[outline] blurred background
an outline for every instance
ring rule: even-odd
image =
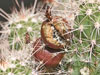
[[[5,12],[10,13],[11,13],[12,8],[15,7],[18,9],[18,7],[15,2],[15,0],[0,0],[0,8],[4,10]],[[25,7],[29,7],[33,5],[35,0],[22,0],[18,0],[18,2],[21,6],[21,2],[23,1],[25,6]],[[6,21],[4,18],[0,16],[0,21]],[[39,2],[43,0],[37,0]],[[1,12],[0,11],[0,13],[1,13]]]

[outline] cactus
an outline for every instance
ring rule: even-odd
[[[73,37],[71,47],[70,47],[72,53],[68,54],[67,52],[66,57],[66,58],[70,60],[66,62],[68,63],[66,64],[71,64],[66,68],[70,67],[69,68],[73,69],[73,71],[72,75],[74,74],[75,75],[80,75],[78,74],[87,75],[96,75],[100,74],[99,70],[100,66],[100,60],[99,56],[100,58],[99,52],[100,54],[100,4],[96,2],[91,3],[87,1],[87,2],[82,3],[79,7],[79,13],[80,14],[76,15],[74,22],[73,30],[72,34],[73,32]],[[88,73],[85,74],[84,68],[86,69]],[[70,50],[68,51],[69,53],[70,51]],[[84,74],[83,72],[84,70]],[[68,57],[70,58],[67,58]]]
[[[34,16],[32,16],[30,17],[25,21],[23,19],[17,22],[13,22],[15,23],[10,24],[9,28],[11,31],[10,32],[9,39],[8,37],[11,47],[11,49],[18,49],[16,50],[20,49],[21,50],[23,46],[24,45],[26,45],[24,44],[28,42],[26,41],[28,38],[30,42],[32,40],[35,33],[34,30],[37,32],[40,32],[38,31],[40,30],[38,26],[42,23],[40,22],[36,19],[35,20]],[[36,36],[39,36],[39,34],[37,33],[36,32]],[[20,15],[23,17],[25,16]],[[26,36],[26,40],[25,38]]]
[[[6,61],[2,61],[2,64],[0,61],[0,67],[2,66],[2,68],[0,68],[0,73],[1,74],[10,75],[14,75],[21,74],[22,75],[27,74],[27,75],[31,74],[32,71],[30,67],[25,65],[28,65],[24,62],[21,62],[17,60],[15,60],[13,61],[10,63],[9,63]]]
[[[17,8],[14,8],[11,14],[6,13],[5,11],[0,8],[0,16],[3,16],[6,20],[7,18],[7,22],[0,22],[0,28],[2,25],[2,31],[0,31],[1,34],[2,32],[2,35],[0,37],[0,53],[1,51],[0,56],[0,74],[3,75],[1,74],[8,75],[32,75],[37,73],[37,72],[35,73],[36,70],[33,70],[32,66],[30,66],[30,62],[33,62],[29,60],[31,59],[31,50],[33,50],[33,48],[31,46],[33,42],[36,38],[40,36],[40,27],[43,19],[43,15],[42,17],[41,13],[35,13],[35,5],[36,7],[35,3],[34,6],[29,8],[25,8],[23,3],[22,1],[22,6],[19,6],[21,9],[17,11]],[[12,58],[16,58],[16,60],[12,61]],[[6,58],[2,58],[1,56],[2,55]],[[31,63],[36,65],[35,61],[34,63]]]

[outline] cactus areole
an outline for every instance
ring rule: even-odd
[[[53,17],[51,16],[50,7],[48,7],[46,13],[47,20],[42,23],[41,32],[41,36],[44,43],[49,47],[55,49],[59,49],[65,47],[65,44],[67,47],[70,43],[71,35],[71,33],[67,33],[71,31],[71,27],[66,20],[67,19],[61,18],[63,17],[55,16]]]
[[[41,38],[39,38],[34,42],[33,47],[35,49],[33,50],[33,55],[35,58],[36,61],[42,61],[44,66],[45,65],[46,67],[56,67],[59,63],[63,57],[65,53],[61,53],[59,52],[58,54],[57,51],[56,52],[54,52],[56,50],[47,47],[49,47],[43,46],[43,42],[42,41]],[[58,50],[59,51],[59,50]]]

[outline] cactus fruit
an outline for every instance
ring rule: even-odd
[[[41,30],[41,38],[38,39],[34,42],[33,47],[34,48],[33,52],[33,56],[34,56],[36,60],[41,61],[42,61],[45,66],[48,67],[56,67],[59,63],[63,57],[65,53],[57,53],[58,51],[62,51],[61,47],[62,48],[64,48],[64,46],[69,44],[70,42],[71,35],[69,34],[65,34],[66,32],[71,31],[71,29],[66,20],[61,17],[55,16],[57,17],[52,17],[51,14],[50,7],[47,7],[46,15],[47,19],[47,20],[42,23]],[[58,38],[57,40],[53,40],[57,38]],[[44,44],[45,46],[42,45]]]
[[[70,24],[69,26],[68,23],[64,18],[58,16],[54,16],[54,18],[51,14],[50,9],[48,6],[46,13],[47,20],[42,23],[41,31],[41,35],[42,39],[47,46],[54,49],[64,48],[66,46],[70,44],[71,36],[72,38],[71,33],[66,34],[66,32],[72,31],[71,30]]]
[[[43,46],[43,40],[42,42],[41,38],[39,38],[34,42],[33,46],[34,50],[33,49],[33,54],[32,54],[35,58],[36,60],[40,62],[41,60],[43,62],[42,65],[46,65],[45,66],[50,68],[51,67],[56,67],[59,63],[63,57],[65,53],[61,53],[57,51],[60,51],[58,50],[55,51],[54,49],[46,47],[47,46]],[[57,54],[57,52],[58,52],[58,53]]]

